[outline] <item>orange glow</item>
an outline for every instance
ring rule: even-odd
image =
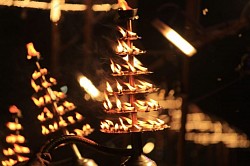
[[[38,99],[32,96],[31,98],[36,106],[40,107],[44,105],[44,99],[41,97]]]
[[[22,129],[22,125],[18,123],[12,122],[7,122],[6,126],[11,130],[13,131],[17,130],[21,130]]]
[[[15,113],[20,113],[20,111],[15,105],[11,105],[9,108],[9,112],[14,114]]]
[[[42,134],[45,135],[49,134],[49,130],[44,126],[42,124],[41,128],[42,126]]]
[[[121,53],[125,54],[123,53],[128,53],[132,52],[133,49],[128,46],[124,41],[120,41],[118,40],[117,50],[116,50],[118,54],[123,54]]]
[[[129,89],[131,91],[135,91],[136,89],[136,88],[132,86],[128,83],[124,83]]]
[[[62,127],[66,127],[67,125],[66,121],[60,117],[59,126]]]
[[[111,60],[110,59],[111,63],[110,66],[113,73],[115,73],[120,74],[121,72],[121,66],[117,64],[116,64]]]
[[[2,165],[5,166],[11,166],[17,163],[17,161],[10,158],[11,159],[2,161]]]
[[[111,109],[113,106],[110,100],[109,99],[107,94],[105,92],[104,95],[106,101],[102,104],[104,104],[104,108],[107,109]]]
[[[67,118],[70,123],[70,124],[74,124],[76,122],[72,116],[68,116]]]
[[[28,157],[24,157],[24,156],[17,155],[17,159],[20,163],[21,162],[25,161],[29,159]]]
[[[68,110],[72,110],[76,108],[76,105],[75,107],[74,103],[66,101],[65,100],[63,104]]]
[[[17,153],[30,153],[30,149],[27,147],[21,146],[17,144],[14,144],[14,151]]]
[[[123,10],[131,10],[132,8],[128,6],[127,2],[124,0],[118,0],[118,4],[119,8],[121,8]]]
[[[57,83],[57,80],[55,78],[51,77],[50,76],[49,81],[54,85],[58,84]]]
[[[118,92],[121,93],[122,93],[123,89],[123,87],[118,83],[120,82],[116,81],[117,87]]]
[[[26,45],[28,52],[27,58],[30,59],[33,57],[41,58],[40,57],[40,53],[35,50],[33,43],[29,43]]]
[[[31,79],[31,84],[32,88],[36,91],[34,92],[37,92],[42,89],[40,85],[37,85],[33,79]]]
[[[24,143],[25,142],[25,138],[21,135],[15,135],[11,134],[12,135],[8,135],[6,138],[6,142],[9,143],[13,143],[11,144],[16,143]]]
[[[121,27],[119,26],[117,27],[119,31],[122,35],[124,37],[126,37],[126,31]]]
[[[41,72],[38,72],[35,70],[32,75],[32,78],[35,80],[40,77],[41,77],[42,73],[41,75]]]
[[[122,108],[122,106],[120,105],[122,105],[120,100],[119,100],[117,96],[115,96],[116,100],[116,105],[119,110],[123,109]]]
[[[113,92],[113,90],[109,83],[110,82],[106,82],[106,90],[111,93]]]
[[[77,120],[82,120],[83,118],[83,117],[80,113],[76,112],[75,111],[75,116]]]
[[[15,154],[15,151],[13,149],[9,148],[7,149],[3,149],[3,154],[6,156],[10,156]]]

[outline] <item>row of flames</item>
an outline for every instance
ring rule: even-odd
[[[164,121],[159,119],[153,120],[148,120],[144,121],[140,120],[137,121],[137,124],[132,124],[132,120],[131,119],[126,117],[121,117],[123,118],[119,118],[119,122],[115,123],[114,122],[110,120],[106,120],[102,122],[101,123],[101,130],[105,132],[122,132],[120,133],[135,132],[151,131],[158,130],[162,130],[169,127],[170,126],[166,125]]]
[[[72,124],[74,124],[82,120],[83,118],[84,117],[80,114],[76,112],[75,111],[75,115],[74,117],[72,116],[67,116],[66,119],[62,119],[64,118],[60,116],[59,118],[59,122],[58,123],[54,122],[53,124],[49,124],[48,127],[47,127],[43,125],[42,126],[42,134],[45,135],[49,134],[49,133],[57,131],[60,127],[66,127]],[[41,121],[45,121],[45,118],[41,120]]]
[[[116,93],[113,89],[109,82],[106,82],[106,90],[109,94],[113,94],[114,93],[120,95],[124,94],[123,93],[127,94],[126,93],[130,94],[128,93],[138,93],[153,92],[157,90],[158,89],[154,88],[152,84],[144,81],[139,80],[135,80],[135,82],[139,82],[137,83],[133,86],[128,83],[124,82],[123,83],[127,88],[125,89],[117,80],[116,83]]]
[[[146,112],[153,111],[157,110],[161,108],[158,103],[158,102],[152,99],[149,99],[149,101],[137,100],[135,102],[131,103],[127,102],[123,102],[115,95],[114,94],[115,102],[115,103],[111,101],[107,94],[105,92],[104,94],[105,100],[103,103],[104,108],[109,112],[111,113],[114,111],[118,113],[121,112]]]
[[[59,115],[63,115],[68,111],[70,111],[76,108],[74,104],[70,102],[64,101],[63,104],[57,107],[57,110],[56,110]],[[37,119],[41,121],[42,122],[47,120],[48,119],[53,119],[54,115],[47,107],[44,107],[42,112],[37,116]],[[81,117],[82,115],[76,112],[76,117],[77,119],[81,119],[83,117]]]
[[[129,62],[128,57],[128,55],[123,58],[124,59],[126,64],[120,65],[116,63],[112,60],[110,59],[111,64],[110,65],[112,71],[114,76],[119,75],[128,75],[143,74],[147,74],[152,72],[149,72],[147,68],[143,67],[141,62],[136,58],[134,56],[133,65]],[[132,72],[125,71],[123,70],[126,69],[128,69]]]

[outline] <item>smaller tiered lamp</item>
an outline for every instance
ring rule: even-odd
[[[40,53],[35,50],[33,43],[28,43],[27,46],[28,55],[27,56],[28,59],[35,60],[36,68],[32,75],[31,81],[31,85],[35,91],[35,94],[31,97],[35,105],[37,106],[40,113],[37,118],[41,123],[42,130],[42,134],[47,136],[57,132],[61,132],[61,134],[67,135],[71,134],[83,137],[87,136],[93,132],[93,130],[89,124],[83,125],[81,129],[75,128],[74,129],[74,125],[80,122],[84,119],[83,115],[75,111],[76,107],[73,103],[67,100],[67,96],[64,92],[52,89],[57,84],[57,80],[54,78],[49,76],[49,73],[47,69],[41,67],[39,62],[41,59]],[[91,161],[84,158],[82,156],[76,145],[72,144],[72,148],[78,160],[82,165],[87,165],[83,163]],[[69,131],[69,126],[71,126],[72,131]]]
[[[9,135],[6,136],[6,140],[5,140],[8,147],[3,149],[3,153],[6,158],[6,159],[2,161],[2,165],[5,166],[11,166],[19,162],[23,162],[29,159],[30,149],[24,144],[26,144],[26,140],[24,136],[20,134],[23,129],[23,127],[20,123],[18,119],[22,117],[21,110],[19,109],[14,105],[13,105],[9,107],[9,112],[11,113],[12,117],[12,121],[7,122],[6,127],[7,127],[9,131]]]

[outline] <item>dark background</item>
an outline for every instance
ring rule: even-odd
[[[35,67],[33,62],[27,60],[26,44],[30,41],[34,43],[36,50],[40,52],[43,58],[41,62],[42,66],[47,67],[57,79],[60,86],[68,85],[68,96],[78,107],[78,111],[86,115],[86,121],[97,128],[100,118],[104,116],[99,103],[94,101],[87,101],[83,99],[84,92],[77,84],[76,73],[81,72],[88,76],[98,87],[108,74],[105,73],[109,58],[111,40],[116,37],[113,32],[115,25],[116,11],[93,13],[91,45],[88,45],[86,31],[86,12],[62,12],[62,17],[58,25],[61,40],[59,58],[57,66],[52,62],[52,48],[53,27],[49,17],[49,11],[43,10],[0,6],[0,13],[0,110],[0,137],[4,139],[6,132],[4,124],[11,119],[8,110],[9,105],[15,105],[21,109],[23,115],[22,122],[25,129],[24,133],[29,141],[29,145],[34,151],[40,147],[46,139],[40,134],[39,123],[36,118],[36,108],[30,98],[34,92],[30,85],[30,79]],[[189,86],[189,99],[200,107],[204,113],[219,117],[240,130],[250,136],[249,114],[250,98],[250,81],[249,77],[250,63],[249,55],[250,37],[249,27],[246,26],[232,34],[223,36],[218,35],[214,40],[204,45],[195,56],[188,59],[190,67],[188,78]],[[184,1],[159,0],[149,1],[140,1],[128,1],[131,6],[138,8],[139,19],[135,23],[135,30],[143,39],[138,43],[139,47],[148,51],[142,61],[144,65],[155,73],[148,77],[158,86],[167,90],[174,89],[182,89],[182,54],[176,49],[152,26],[151,21],[160,15],[170,15],[166,4],[175,4],[184,12],[188,4]],[[200,10],[197,24],[202,27],[203,33],[209,35],[210,29],[222,31],[233,25],[229,21],[238,20],[242,17],[249,17],[249,0],[202,0],[199,5]],[[106,142],[110,137],[106,135],[102,136],[97,130],[91,137],[98,141]],[[173,23],[177,24],[182,31],[184,17],[174,15]],[[208,8],[208,15],[202,15],[203,8]],[[250,151],[246,151],[243,156],[249,154]]]

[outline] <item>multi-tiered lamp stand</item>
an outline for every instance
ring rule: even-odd
[[[2,166],[11,166],[17,163],[17,162],[21,162],[25,161],[29,159],[27,156],[29,155],[30,151],[30,150],[28,147],[24,146],[26,143],[25,137],[22,135],[21,134],[21,130],[23,130],[23,126],[20,124],[19,117],[20,119],[22,115],[20,110],[14,105],[13,105],[9,107],[9,110],[12,115],[13,121],[8,122],[6,125],[10,132],[10,134],[6,136],[6,142],[9,146],[8,148],[4,149],[3,148],[3,153],[8,159],[2,161]]]
[[[41,111],[37,118],[41,122],[42,130],[42,135],[48,135],[55,132],[60,131],[65,135],[74,134],[83,137],[89,135],[93,130],[89,124],[83,125],[82,129],[75,129],[71,133],[68,129],[69,126],[77,123],[83,120],[83,116],[79,113],[75,111],[76,106],[73,103],[66,100],[66,94],[60,91],[53,90],[52,87],[56,85],[57,83],[56,79],[48,76],[48,72],[46,68],[42,68],[39,62],[41,58],[40,53],[36,51],[32,42],[27,44],[28,53],[27,58],[30,59],[35,59],[36,69],[32,75],[31,84],[36,93],[31,97],[36,106],[38,106]],[[84,163],[91,161],[95,165],[94,161],[83,158],[80,152],[75,144],[72,144],[71,146],[77,158],[80,165],[87,165]]]
[[[118,10],[119,19],[126,22],[126,27],[117,27],[123,36],[118,40],[118,44],[116,53],[122,60],[125,64],[119,64],[112,60],[111,61],[111,65],[112,75],[117,78],[114,83],[106,82],[107,87],[104,93],[105,97],[105,100],[103,104],[106,113],[119,115],[119,121],[104,120],[101,124],[101,131],[107,133],[131,133],[132,155],[121,165],[138,165],[142,166],[147,165],[156,165],[156,163],[144,155],[142,151],[142,132],[162,130],[169,127],[161,119],[149,120],[140,120],[138,113],[144,113],[152,111],[156,111],[160,109],[158,102],[151,99],[150,100],[140,99],[138,98],[143,94],[157,91],[157,89],[150,83],[138,79],[139,76],[151,73],[147,68],[143,67],[140,61],[135,57],[146,52],[134,47],[133,41],[140,39],[138,35],[132,31],[133,25],[132,26],[133,20],[138,19],[137,13],[137,9],[131,9],[127,10]],[[123,100],[125,96],[127,99]]]

